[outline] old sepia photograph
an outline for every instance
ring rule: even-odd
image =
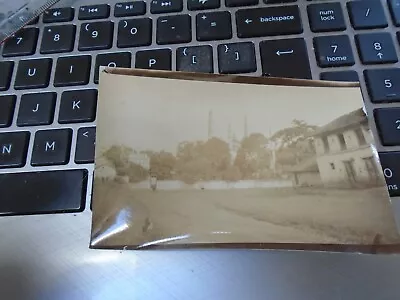
[[[104,79],[100,92],[93,205],[92,246],[142,246],[158,244],[221,243],[287,243],[352,244],[391,243],[399,242],[379,161],[373,151],[373,138],[362,105],[361,93],[358,88],[263,86],[172,80],[126,76],[109,75]]]

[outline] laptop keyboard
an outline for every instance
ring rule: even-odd
[[[373,131],[378,138],[378,149],[391,196],[400,196],[400,155],[396,146],[400,146],[400,108],[395,106],[400,100],[400,70],[398,66],[400,31],[400,0],[325,1],[284,0],[152,0],[66,7],[49,9],[1,46],[0,71],[0,188],[1,192],[0,213],[4,215],[68,212],[79,212],[85,209],[86,199],[90,199],[94,154],[98,72],[100,66],[111,66],[210,73],[261,75],[294,78],[351,81],[360,81],[369,116],[376,121]]]

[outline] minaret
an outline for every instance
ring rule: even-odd
[[[213,123],[212,116],[212,112],[210,109],[208,117],[208,139],[210,139],[212,137],[213,133]]]

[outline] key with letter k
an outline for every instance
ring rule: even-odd
[[[76,91],[67,91],[62,93],[61,100],[59,116],[59,123],[93,122],[95,117],[97,102],[97,90],[78,90]]]

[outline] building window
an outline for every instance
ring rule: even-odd
[[[343,134],[338,134],[339,142],[340,144],[340,148],[341,150],[345,150],[346,148],[346,144]]]
[[[363,158],[364,161],[366,165],[367,171],[371,180],[373,181],[377,181],[379,178],[379,171],[375,161],[374,157],[370,156],[372,157]]]
[[[330,166],[332,170],[335,170],[335,164],[334,163],[330,163]]]
[[[326,137],[322,137],[323,144],[325,153],[329,152],[329,145],[327,137],[325,136]]]
[[[359,144],[360,145],[365,145],[366,143],[365,137],[363,133],[361,128],[357,128],[355,131],[355,133],[357,137]]]

